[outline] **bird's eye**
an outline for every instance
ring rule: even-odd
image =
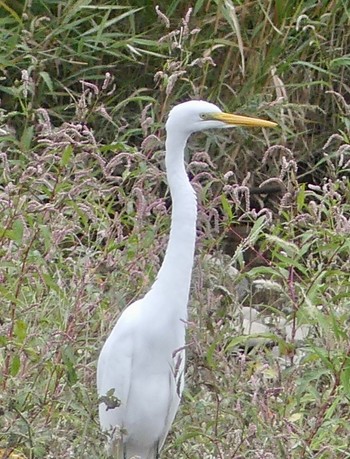
[[[199,115],[202,120],[208,120],[209,118],[208,119],[208,114],[207,113],[203,113]]]

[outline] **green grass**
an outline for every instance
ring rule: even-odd
[[[192,458],[349,458],[350,339],[349,334],[350,250],[349,117],[349,9],[346,1],[321,2],[275,1],[229,2],[197,0],[190,15],[184,1],[159,2],[159,8],[169,19],[169,28],[157,15],[153,3],[78,0],[53,1],[0,1],[0,90],[1,94],[0,125],[0,378],[1,389],[0,448],[21,452],[28,458],[103,458],[104,437],[99,431],[95,385],[96,361],[102,344],[123,308],[148,290],[161,263],[169,229],[169,199],[163,167],[164,133],[162,126],[171,105],[198,96],[217,103],[227,110],[274,119],[281,128],[266,132],[240,129],[195,136],[191,141],[188,169],[199,197],[198,244],[191,296],[186,387],[181,407],[167,441],[162,457]],[[241,306],[255,308],[268,329],[260,338],[269,344],[248,349],[252,337],[243,336]],[[261,195],[257,188],[263,184],[276,190]],[[307,337],[299,337],[300,326],[309,331]],[[288,336],[284,320],[290,325]]]

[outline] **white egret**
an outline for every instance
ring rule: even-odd
[[[184,153],[187,140],[191,133],[208,129],[235,126],[249,126],[272,127],[277,125],[273,122],[225,113],[213,104],[203,101],[189,101],[176,106],[170,111],[166,126],[166,154],[165,159],[167,178],[172,200],[172,207],[170,237],[163,262],[157,277],[149,292],[141,299],[128,306],[121,315],[104,345],[98,360],[97,381],[99,400],[99,412],[101,428],[110,434],[109,453],[118,459],[129,459],[135,456],[144,459],[157,459],[178,408],[184,383],[185,343],[185,334],[189,293],[194,256],[197,210],[196,197],[185,170]],[[111,396],[118,397],[114,404]]]

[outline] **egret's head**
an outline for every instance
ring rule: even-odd
[[[199,101],[193,100],[177,105],[170,111],[166,125],[166,129],[168,133],[178,133],[183,132],[187,135],[194,132],[215,128],[221,128],[239,126],[249,126],[272,127],[276,126],[276,123],[269,121],[226,113],[222,112],[216,105],[205,101]]]

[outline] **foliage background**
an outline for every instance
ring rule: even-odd
[[[199,199],[198,246],[190,308],[187,384],[181,407],[163,453],[163,457],[195,458],[349,458],[350,343],[349,338],[349,168],[349,71],[350,13],[347,1],[211,0],[157,2],[145,1],[53,0],[1,0],[0,5],[0,123],[0,212],[1,372],[0,447],[5,458],[15,451],[29,458],[102,458],[104,439],[98,428],[95,388],[95,367],[99,350],[121,310],[148,289],[160,265],[167,241],[170,202],[163,171],[164,132],[162,126],[170,106],[193,97],[210,100],[228,110],[277,120],[280,128],[273,131],[237,130],[196,135],[191,141],[188,170]],[[260,334],[251,336],[245,326],[246,310],[259,317]]]

